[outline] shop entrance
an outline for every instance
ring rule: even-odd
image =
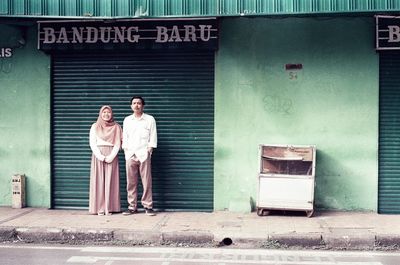
[[[380,94],[379,127],[379,177],[378,200],[378,212],[385,214],[400,214],[400,53],[396,52],[380,51]]]
[[[213,211],[214,87],[214,52],[141,51],[121,54],[110,53],[88,54],[52,54],[52,208],[88,208],[90,162],[91,152],[89,145],[89,130],[92,123],[96,121],[99,109],[103,105],[112,105],[114,112],[115,120],[122,125],[123,118],[131,114],[130,99],[133,95],[140,95],[146,99],[145,112],[154,116],[157,122],[158,138],[158,146],[153,155],[153,184],[154,208],[162,210],[205,211]],[[124,158],[121,150],[119,157],[120,161],[121,205],[126,208],[126,182]]]

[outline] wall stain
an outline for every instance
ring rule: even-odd
[[[7,58],[7,60],[5,59],[1,59],[0,62],[0,73],[3,73],[8,74],[12,72],[13,65]]]
[[[292,101],[291,99],[275,95],[268,95],[263,98],[263,102],[264,110],[268,112],[284,114],[291,114],[293,110],[293,106]]]

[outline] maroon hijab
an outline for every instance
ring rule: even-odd
[[[112,143],[113,145],[117,144],[121,144],[122,138],[122,130],[119,124],[114,121],[112,109],[110,106],[106,105],[102,106],[99,112],[99,116],[98,116],[96,124],[96,135],[100,138],[107,142]],[[111,113],[111,119],[108,121],[103,120],[101,117],[101,113],[102,113],[104,109],[109,109]]]

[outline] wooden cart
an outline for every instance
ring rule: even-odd
[[[304,146],[306,145],[260,145],[259,152],[260,169],[258,175],[258,180],[257,213],[259,216],[268,215],[270,210],[282,210],[305,211],[308,218],[314,214],[315,167],[316,149],[314,145]]]

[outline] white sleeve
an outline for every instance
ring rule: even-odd
[[[97,137],[96,135],[95,124],[94,124],[91,126],[89,138],[90,147],[93,153],[98,160],[103,161],[104,161],[105,157],[106,156],[102,155],[97,145],[96,141]]]
[[[113,161],[117,155],[120,149],[121,145],[119,143],[115,145],[114,145],[112,150],[110,154],[107,156],[110,161]]]
[[[128,138],[127,129],[127,118],[125,118],[123,122],[123,126],[122,131],[123,131],[122,135],[123,133],[122,144],[122,148],[124,151],[127,147]]]
[[[155,119],[152,116],[150,127],[150,137],[148,145],[148,147],[157,148],[157,132]]]

